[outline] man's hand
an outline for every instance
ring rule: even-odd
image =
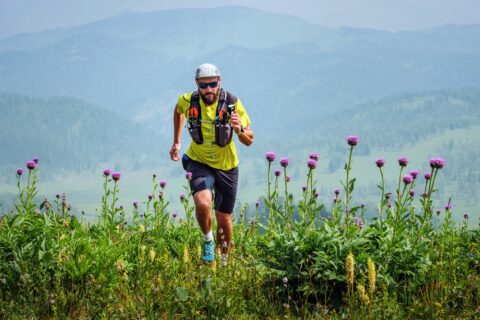
[[[234,111],[233,110],[231,117],[230,122],[232,126],[235,133],[238,134],[240,133],[241,129],[241,119],[239,115]]]
[[[181,145],[178,143],[174,143],[171,148],[169,152],[170,154],[171,159],[174,161],[178,161],[180,159],[179,156],[178,152],[179,152]]]

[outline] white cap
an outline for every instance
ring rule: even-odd
[[[195,79],[213,77],[219,77],[220,73],[218,69],[215,65],[208,63],[204,63],[197,68],[196,72]]]

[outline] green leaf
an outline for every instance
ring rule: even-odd
[[[182,287],[176,287],[175,292],[175,299],[180,302],[186,302],[188,299],[188,291],[186,288]]]

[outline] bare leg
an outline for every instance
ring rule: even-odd
[[[227,255],[230,247],[232,236],[233,230],[233,226],[232,217],[233,213],[223,213],[217,210],[216,212],[217,226],[217,243],[221,248],[221,252],[223,255]]]
[[[204,235],[212,230],[212,192],[207,189],[205,190],[199,191],[194,194],[194,198],[196,218],[201,229]]]

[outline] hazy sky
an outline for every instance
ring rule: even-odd
[[[53,28],[84,24],[117,14],[125,10],[131,10],[143,12],[166,9],[192,7],[210,7],[232,5],[237,5],[290,14],[327,27],[351,26],[356,27],[363,27],[393,31],[426,28],[446,24],[469,24],[480,23],[480,0],[328,0],[247,0],[243,1],[233,0],[84,0],[0,0],[0,39],[20,33],[42,31]]]

